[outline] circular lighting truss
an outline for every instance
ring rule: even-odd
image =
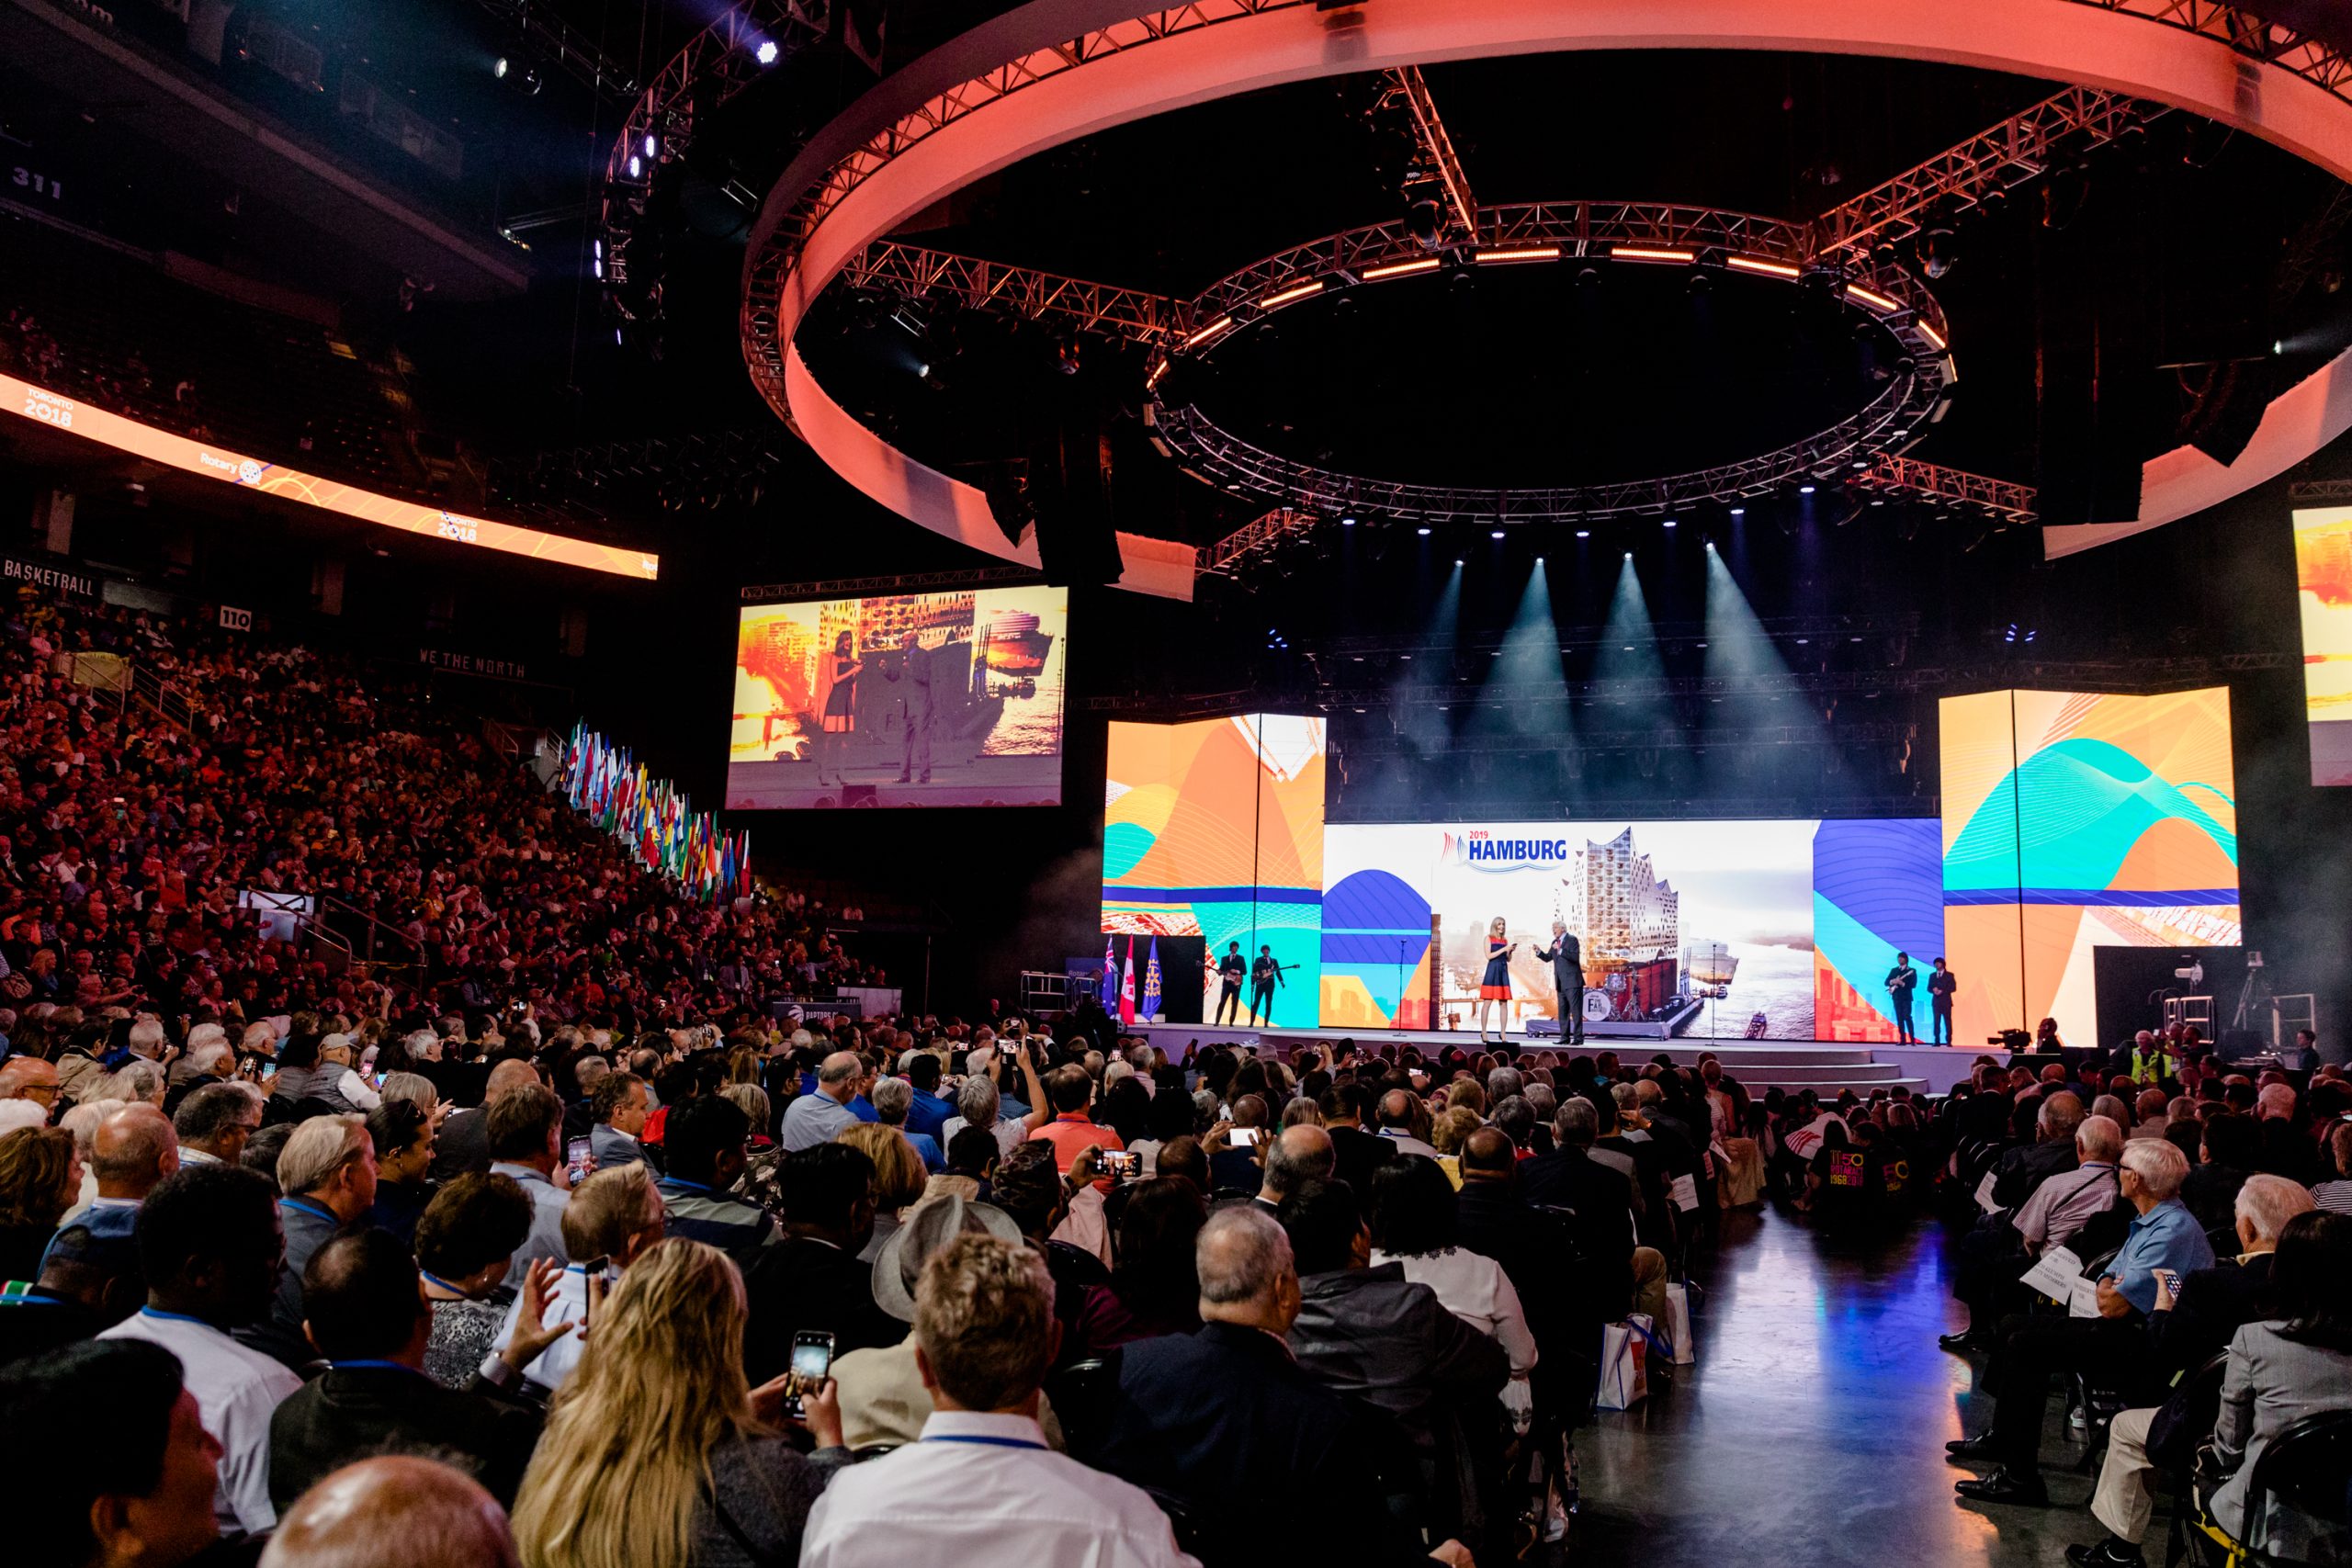
[[[826,127],[794,159],[769,194],[747,246],[740,333],[748,370],[769,404],[849,483],[901,515],[989,554],[1035,565],[1034,544],[1008,545],[979,491],[922,465],[860,423],[816,382],[792,341],[818,295],[868,246],[910,217],[978,179],[1089,133],[1273,85],[1418,63],[1567,51],[1706,48],[1907,57],[2081,84],[2078,91],[2181,108],[2252,133],[2344,179],[2352,180],[2352,60],[2324,39],[2221,0],[1973,0],[1969,6],[1853,6],[1849,0],[1589,0],[1571,7],[1551,0],[1201,0],[1136,14],[1136,0],[1035,0],[983,22],[894,73]],[[2070,548],[2186,516],[2280,473],[2352,425],[2352,349],[2274,400],[2252,444],[2227,466],[2184,446],[2147,463],[2139,520],[2072,528]],[[1987,147],[1975,173],[1950,171],[1949,183],[1995,184],[2010,159]],[[1882,243],[1917,235],[1928,213],[1913,209],[1875,236]],[[1823,232],[1806,254],[1850,254],[1851,234]],[[2029,166],[2043,149],[2027,136],[2013,150]],[[1125,584],[1139,588],[1134,550]]]
[[[1227,491],[1304,511],[1362,512],[1419,524],[1475,520],[1506,523],[1612,518],[1761,495],[1788,483],[1843,479],[1916,441],[1943,412],[1957,374],[1942,310],[1920,282],[1860,243],[1834,262],[1818,261],[1804,226],[1757,215],[1664,203],[1553,202],[1479,208],[1475,242],[1431,251],[1414,238],[1405,219],[1355,229],[1279,252],[1218,280],[1182,310],[1180,333],[1148,374],[1147,420],[1176,461],[1197,477]],[[1190,400],[1171,400],[1161,389],[1182,387],[1184,362],[1205,359],[1287,308],[1344,291],[1454,269],[1586,265],[1603,262],[1744,276],[1831,295],[1859,320],[1884,329],[1903,348],[1886,385],[1863,407],[1826,429],[1751,458],[1680,473],[1590,486],[1509,488],[1424,485],[1344,473],[1283,457],[1223,429]]]

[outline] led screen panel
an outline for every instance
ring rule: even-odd
[[[730,808],[1056,805],[1061,799],[1068,595],[1061,586],[1023,586],[744,606],[741,613],[726,804]]]
[[[38,423],[185,472],[410,534],[614,574],[652,580],[659,577],[658,556],[450,512],[331,480],[155,427],[0,374],[0,407]]]
[[[2320,785],[2352,784],[2352,506],[2297,510],[2292,513],[2297,569],[2299,608],[2302,635],[2312,783]]]
[[[1324,863],[1325,726],[1321,718],[1251,715],[1167,726],[1121,723],[1109,725],[1102,925],[1106,933],[1202,935],[1209,966],[1236,942],[1253,966],[1262,948],[1281,968],[1271,1017],[1277,1025],[1309,1028],[1317,1022]],[[1212,1010],[1220,998],[1214,977],[1204,976],[1204,993]]]
[[[2226,687],[2147,696],[2010,691],[1946,700],[1942,705],[1944,892],[1948,952],[1961,978],[1955,1035],[1963,1043],[2053,1018],[2065,1043],[2095,1044],[2094,949],[2104,944],[2178,947],[2238,944],[2242,940],[2233,766]]]

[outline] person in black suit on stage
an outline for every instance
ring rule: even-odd
[[[1928,981],[1931,1008],[1931,1043],[1946,1046],[1951,1043],[1951,1025],[1954,998],[1957,987],[1957,978],[1942,955],[1933,959],[1933,968]]]
[[[1536,947],[1534,956],[1552,964],[1557,991],[1562,1037],[1568,1043],[1584,1043],[1583,1005],[1585,987],[1582,971],[1579,939],[1566,929],[1564,921],[1556,919],[1552,923],[1554,937],[1552,947]]]
[[[1910,1044],[1917,1043],[1912,1022],[1912,1002],[1918,976],[1906,953],[1899,951],[1884,982],[1890,995],[1899,1043]]]
[[[1270,945],[1261,945],[1261,953],[1252,967],[1250,1009],[1251,1027],[1256,1027],[1262,1019],[1271,1025],[1274,989],[1283,984],[1281,964],[1272,957]]]
[[[1227,1024],[1239,1010],[1241,987],[1248,969],[1238,941],[1229,943],[1228,952],[1218,962],[1220,994],[1215,1021],[1219,1027]]]

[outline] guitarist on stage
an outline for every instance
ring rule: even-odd
[[[1228,952],[1219,961],[1220,995],[1216,1010],[1216,1024],[1220,1027],[1227,1025],[1238,1010],[1239,995],[1246,967],[1238,941],[1229,943]]]
[[[1270,945],[1261,945],[1261,953],[1252,965],[1250,1009],[1251,1027],[1258,1027],[1261,1011],[1267,1023],[1271,1025],[1273,993],[1276,987],[1284,984],[1282,976],[1282,965],[1272,957]]]

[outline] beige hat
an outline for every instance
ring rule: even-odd
[[[933,1255],[964,1232],[986,1233],[1017,1247],[1023,1239],[1018,1225],[1006,1213],[992,1205],[968,1201],[957,1194],[922,1201],[910,1211],[876,1256],[872,1272],[872,1288],[876,1305],[895,1318],[911,1324],[915,1318],[914,1292],[923,1267]]]

